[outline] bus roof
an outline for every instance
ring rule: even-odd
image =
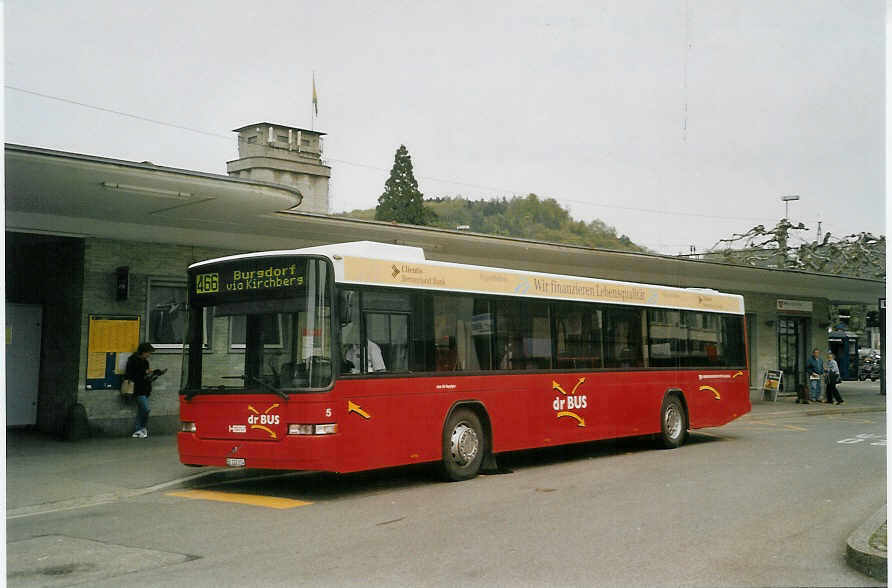
[[[327,257],[334,265],[336,283],[513,296],[517,297],[590,302],[744,314],[743,296],[699,288],[682,288],[508,269],[425,260],[423,248],[367,241],[360,241],[288,250],[260,252],[225,257],[192,264],[189,269],[213,263],[258,257],[298,255],[315,255]]]

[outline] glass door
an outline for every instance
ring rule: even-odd
[[[783,371],[780,393],[795,395],[798,386],[805,383],[805,321],[801,318],[778,317],[778,369]]]

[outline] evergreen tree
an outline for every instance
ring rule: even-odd
[[[385,183],[385,189],[383,193],[378,199],[378,205],[375,211],[375,219],[410,224],[420,225],[429,224],[433,216],[431,212],[426,213],[423,203],[423,195],[418,189],[418,185],[414,176],[411,158],[405,145],[401,145],[395,154],[395,160],[388,179]]]

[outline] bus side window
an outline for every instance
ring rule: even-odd
[[[508,370],[550,369],[552,348],[548,304],[544,302],[529,301],[500,300],[496,302],[495,364],[497,369]]]
[[[408,314],[372,313],[365,313],[367,341],[366,339],[367,369],[371,372],[408,372]]]
[[[556,351],[556,368],[561,369],[590,369],[603,367],[602,340],[602,311],[590,304],[566,303],[553,304],[556,339],[555,343]]]
[[[353,290],[340,289],[338,294],[339,310],[339,319],[342,351],[341,356],[341,374],[360,373],[361,369],[360,356],[360,334],[359,315],[359,295],[357,291]]]
[[[605,345],[606,359],[606,368],[632,368],[644,366],[642,333],[642,314],[640,310],[614,307],[605,309],[606,321]]]

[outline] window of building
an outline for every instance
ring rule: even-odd
[[[187,308],[186,304],[187,292],[186,286],[184,281],[166,279],[150,279],[148,287],[147,316],[148,314],[147,339],[157,348],[181,348],[185,338],[187,327]],[[207,339],[205,332],[205,344]]]
[[[282,316],[279,314],[266,314],[261,316],[262,339],[265,348],[281,348],[283,344],[282,341]],[[247,319],[246,315],[235,315],[230,317],[230,339],[229,343],[231,349],[244,349],[246,341],[246,329]]]

